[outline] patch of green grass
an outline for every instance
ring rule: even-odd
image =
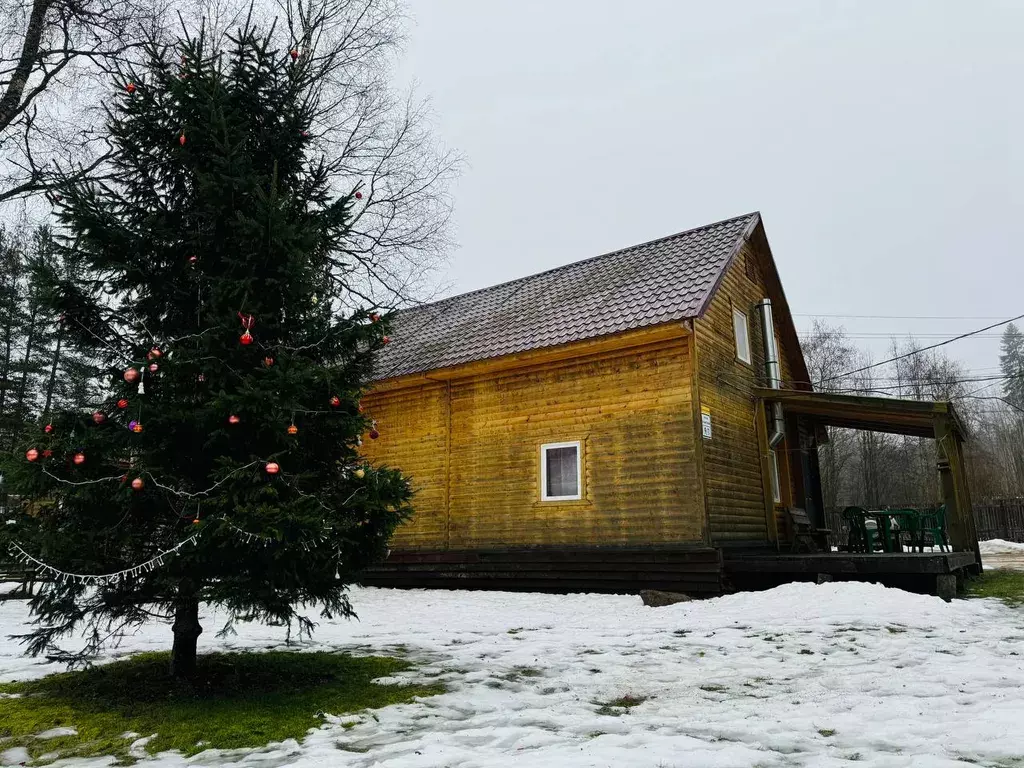
[[[978,577],[971,579],[967,584],[966,592],[968,597],[981,598],[998,598],[1011,605],[1019,605],[1024,604],[1024,571],[994,570],[988,570]]]
[[[700,690],[708,692],[721,693],[727,691],[727,689],[725,686],[717,684],[707,684],[699,686]]]
[[[888,632],[892,634],[897,634],[904,633],[908,630],[904,627],[898,626],[887,626],[886,628]]]
[[[822,728],[817,731],[821,736],[827,738],[831,737],[835,735],[836,731],[835,729],[828,729]]]
[[[5,748],[25,746],[33,760],[55,753],[60,757],[114,756],[121,765],[135,762],[128,752],[132,740],[122,737],[127,731],[153,737],[145,747],[151,753],[177,748],[188,757],[209,748],[227,749],[257,747],[290,738],[299,739],[322,722],[321,713],[340,714],[411,701],[414,697],[441,694],[443,685],[379,685],[370,681],[407,670],[412,665],[400,659],[381,657],[353,657],[346,654],[269,652],[248,654],[212,654],[199,658],[196,680],[185,684],[169,677],[169,653],[148,653],[84,670],[53,675],[30,681],[0,684],[0,693],[17,695],[0,697],[0,735]],[[39,740],[34,735],[55,727],[75,727],[78,735]]]
[[[802,649],[798,652],[802,655],[813,655],[814,651],[804,648],[806,649]]]
[[[618,716],[627,713],[630,709],[639,705],[646,701],[649,697],[628,694],[621,697],[605,702],[594,702],[600,706],[596,714]]]
[[[541,677],[544,674],[539,669],[527,666],[517,666],[507,673],[498,678],[510,682],[517,682],[523,678]]]

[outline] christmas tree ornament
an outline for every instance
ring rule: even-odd
[[[304,138],[308,138],[310,134],[309,135],[308,131],[302,130],[299,134]]]
[[[287,428],[287,433],[290,435],[295,435],[298,433],[298,429],[296,425],[290,424]]]
[[[76,465],[80,465],[85,462],[86,458],[83,452],[78,452],[73,455],[73,463]]]
[[[197,256],[193,255],[189,257],[188,261],[191,266],[195,266],[197,262]]]
[[[247,329],[239,339],[240,343],[244,346],[252,345],[254,338]]]
[[[160,349],[154,346],[147,354],[147,358],[151,360],[159,358],[163,355]]]
[[[184,146],[186,142],[186,137],[184,133],[182,133],[179,138],[179,145]],[[185,73],[181,73],[183,78],[187,76]]]
[[[47,434],[51,434],[54,430],[54,428],[52,424],[47,424],[44,428],[44,432]]]
[[[274,358],[270,356],[263,357],[263,365],[268,368],[273,366],[274,362]]]
[[[200,373],[197,377],[197,381],[200,383],[204,383],[206,379],[204,374]]]
[[[131,367],[124,371],[123,376],[124,380],[129,383],[132,383],[138,380],[140,375],[139,371],[135,367]]]
[[[97,411],[92,414],[92,419],[94,423],[98,425],[103,423],[106,419],[106,415],[101,411]]]
[[[299,52],[297,50],[293,49],[290,51],[290,55],[293,61],[297,60],[299,56]]]
[[[135,422],[132,427],[132,431],[137,434],[143,432],[143,425],[139,422]]]
[[[132,419],[134,420],[129,421],[128,428],[129,430],[134,432],[135,428],[138,424],[137,420]]]
[[[145,392],[144,382],[141,378],[138,385],[137,392],[137,393],[141,395],[146,393]]]
[[[341,402],[340,398],[336,394],[330,398],[329,402],[332,407],[336,407],[340,406]]]
[[[122,398],[117,401],[117,407],[120,409],[126,409],[129,404],[129,400]]]
[[[354,471],[354,476],[358,479],[363,479],[365,476],[365,471],[361,468],[359,468]]]
[[[144,482],[141,478],[137,477],[131,481],[131,485],[132,489],[136,491],[142,490],[144,486]]]
[[[362,404],[361,403],[357,403],[357,409],[359,413],[363,413],[364,412],[364,408]]]
[[[265,471],[271,475],[275,475],[279,473],[280,469],[279,465],[275,462],[268,462],[265,466]]]
[[[372,428],[369,433],[369,437],[374,440],[378,439],[380,435],[379,431],[376,428]]]
[[[390,337],[386,335],[384,335],[381,339],[381,344],[386,345],[390,343]]]
[[[363,196],[362,192],[357,190],[354,194],[354,196],[357,200],[361,200]]]
[[[41,453],[44,458],[48,458],[52,457],[53,453],[54,452],[50,449],[43,449],[45,450]]]
[[[240,417],[234,414],[230,414],[228,418],[228,423],[234,425],[240,423]]]
[[[149,364],[148,369],[151,373],[156,373],[159,369],[159,365],[155,362]]]
[[[380,316],[379,314],[374,312],[369,314],[369,318],[372,323],[376,323],[380,321]]]
[[[133,83],[129,82],[125,87],[125,89],[129,94],[133,94],[135,92],[136,88],[136,87]]]
[[[39,451],[35,448],[31,448],[26,451],[25,456],[28,461],[33,462],[37,460],[39,456]]]

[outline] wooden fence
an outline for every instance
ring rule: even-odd
[[[1016,542],[1024,542],[1024,498],[1001,498],[999,499],[984,499],[975,503],[973,508],[979,540],[1000,539]],[[830,531],[830,543],[834,546],[844,546],[848,540],[848,530],[841,516],[841,509],[834,509],[826,513],[826,526]],[[890,508],[920,508],[922,505],[912,504],[906,505],[891,504],[883,506]]]
[[[1024,542],[1024,498],[1003,498],[1001,499],[985,499],[974,504],[974,512],[979,540],[1000,539],[1017,542]]]

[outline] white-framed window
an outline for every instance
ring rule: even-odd
[[[582,478],[581,465],[581,444],[579,441],[552,443],[541,445],[541,501],[578,500],[582,498],[581,489]]]
[[[781,492],[779,471],[777,454],[775,450],[770,450],[770,476],[773,499],[774,503],[781,503]]]
[[[733,312],[733,320],[737,359],[745,363],[750,364],[752,359],[749,336],[749,328],[747,315],[734,307]]]

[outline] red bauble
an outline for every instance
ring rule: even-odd
[[[148,366],[148,370],[152,373],[154,373],[158,371],[159,370],[159,366],[155,361]]]
[[[228,418],[228,423],[234,425],[240,423],[240,417],[234,414],[230,414]]]
[[[126,382],[132,383],[138,380],[140,374],[138,370],[132,367],[133,368],[129,368],[124,372],[123,377]]]
[[[137,491],[141,490],[144,486],[144,481],[138,477],[132,480],[131,485],[132,489]]]
[[[106,419],[106,415],[100,411],[97,411],[92,414],[92,419],[96,425],[103,423]]]
[[[269,356],[268,356],[263,359],[263,365],[268,368],[274,365],[274,358]]]
[[[357,405],[358,412],[362,413],[364,410],[363,404],[359,403]]]
[[[381,343],[385,345],[389,343],[390,343],[390,337],[386,335],[381,338]]]
[[[369,433],[369,437],[374,440],[378,439],[380,435],[379,431],[375,429],[371,429]]]
[[[197,262],[197,256],[193,255],[191,256],[190,256],[188,260],[190,264],[190,265],[194,266]]]
[[[132,83],[128,83],[125,87],[126,91],[130,94],[134,93],[136,89],[136,86]]]
[[[151,360],[159,358],[163,355],[160,349],[154,346],[149,352],[146,357]]]
[[[308,138],[310,134],[309,135],[308,131],[302,130],[301,132],[301,136],[304,138]]]
[[[370,313],[369,318],[372,323],[377,323],[380,319],[380,315],[377,313]]]
[[[47,424],[44,428],[44,433],[49,434],[53,432],[54,428],[52,424]]]
[[[362,192],[357,190],[354,194],[354,196],[357,200],[361,200],[363,196]]]
[[[117,401],[117,407],[120,409],[124,409],[128,407],[129,403],[127,399],[122,398]]]
[[[80,465],[84,463],[86,459],[84,453],[80,452],[73,455],[73,464]]]
[[[28,461],[33,462],[37,460],[39,456],[39,452],[36,448],[31,448],[26,451],[25,457]]]
[[[45,450],[41,453],[44,458],[48,458],[52,457],[53,453],[54,452],[50,449],[43,449]]]
[[[293,49],[290,51],[290,55],[293,61],[298,59],[297,58],[299,57],[299,53],[297,50]]]
[[[245,346],[252,345],[254,339],[247,329],[239,339],[240,343]]]
[[[340,398],[335,395],[330,398],[329,402],[332,407],[336,407],[340,406],[341,402]]]
[[[287,433],[290,435],[294,435],[298,433],[298,429],[296,425],[292,424],[287,427]]]
[[[182,133],[179,138],[179,145],[184,146],[186,142],[186,137],[184,133]],[[183,77],[185,76],[183,73]]]
[[[280,469],[279,465],[275,462],[268,462],[265,466],[265,470],[268,474],[275,475],[279,473]]]

